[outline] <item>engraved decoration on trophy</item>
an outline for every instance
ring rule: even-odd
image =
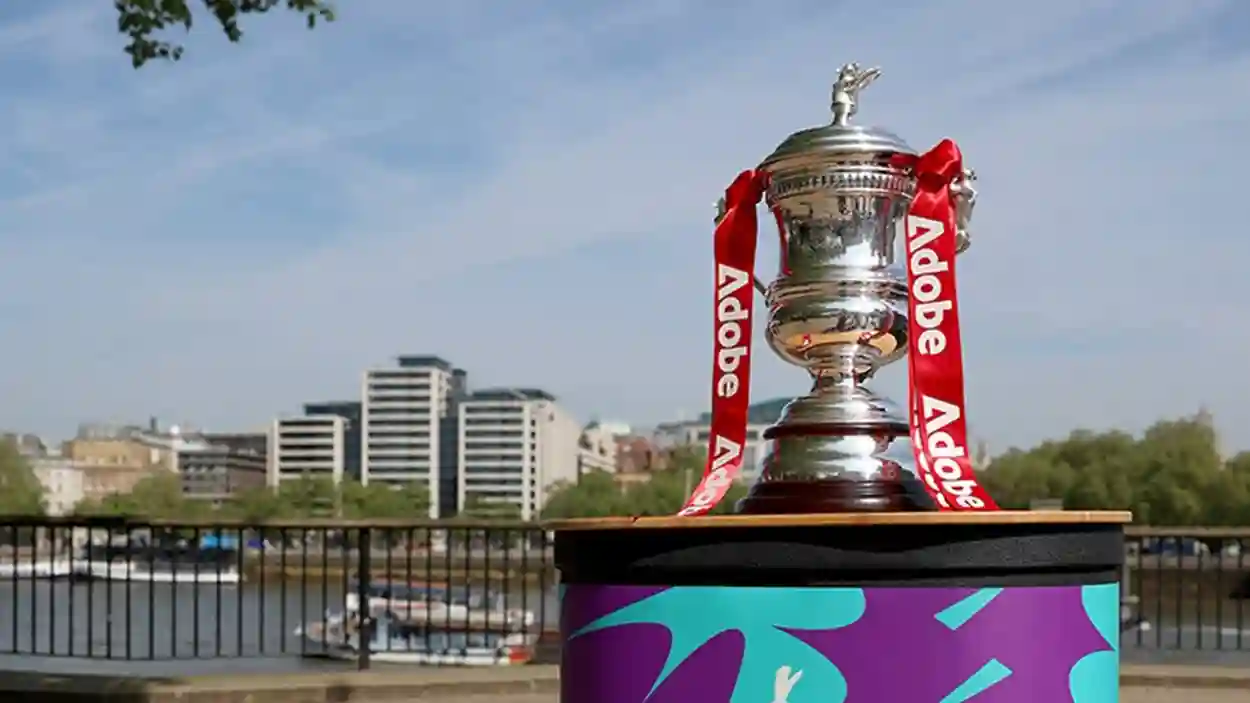
[[[780,359],[810,372],[812,391],[786,405],[777,424],[767,430],[762,474],[737,509],[747,513],[850,512],[944,509],[992,509],[996,507],[976,482],[968,462],[954,257],[970,245],[968,229],[976,196],[973,171],[964,168],[957,147],[948,139],[922,156],[888,130],[851,123],[859,111],[861,92],[881,75],[880,69],[843,65],[832,90],[831,123],[791,134],[755,170],[742,173],[716,207],[717,318],[713,392],[713,423],[705,478],[681,514],[698,515],[714,506],[740,468],[748,404],[751,288],[763,291],[767,308],[766,341]],[[767,287],[754,276],[755,203],[762,197],[781,229],[781,271]],[[866,385],[879,369],[910,355],[908,412],[872,392]]]

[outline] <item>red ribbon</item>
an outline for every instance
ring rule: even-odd
[[[997,510],[997,506],[976,479],[969,455],[965,406],[964,378],[956,283],[956,220],[950,189],[953,182],[963,174],[962,155],[953,141],[946,139],[917,159],[914,166],[918,188],[906,219],[909,325],[909,400],[913,443],[919,478],[940,510]]]
[[[748,421],[754,292],[753,285],[758,226],[756,208],[767,185],[767,174],[761,171],[743,171],[726,191],[726,212],[715,231],[715,351],[713,363],[712,412],[707,461],[702,479],[678,515],[700,515],[714,508],[721,500],[741,471]]]
[[[907,261],[909,294],[909,394],[913,443],[921,482],[940,510],[992,510],[998,507],[977,482],[968,457],[961,344],[955,281],[956,222],[950,186],[963,173],[961,154],[954,143],[946,139],[926,154],[899,160],[899,165],[913,167],[917,178],[917,192],[907,219]],[[678,515],[701,515],[716,507],[741,471],[748,419],[754,269],[758,224],[755,210],[767,185],[767,173],[745,170],[726,191],[726,214],[715,230],[716,299],[711,426],[705,475]],[[780,211],[773,210],[781,228]]]

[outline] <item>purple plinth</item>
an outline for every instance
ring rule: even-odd
[[[1118,700],[1119,586],[1113,584],[994,588],[844,588],[650,587],[568,584],[561,602],[563,638],[562,703],[1020,703],[1113,703]]]

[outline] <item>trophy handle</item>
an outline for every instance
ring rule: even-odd
[[[716,202],[717,214],[714,220],[714,225],[719,225],[724,218],[727,212],[726,200],[722,197]],[[754,287],[761,295],[767,298],[767,285],[763,283],[757,275],[752,274],[752,279]]]
[[[956,253],[961,254],[969,248],[971,243],[971,237],[969,229],[973,211],[977,197],[977,191],[973,184],[976,180],[975,170],[965,168],[962,174],[951,186],[951,197],[955,208],[956,228]]]

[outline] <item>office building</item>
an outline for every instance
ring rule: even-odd
[[[396,483],[421,482],[427,486],[430,497],[430,518],[442,515],[444,492],[440,491],[442,444],[446,434],[442,429],[443,420],[454,407],[458,389],[463,389],[465,374],[443,359],[433,356],[400,356],[394,366],[367,370],[363,378],[361,423],[362,439],[361,482],[366,484],[376,482]]]
[[[263,457],[268,454],[268,445],[270,433],[266,431],[261,432],[203,433],[198,437],[210,445],[227,447],[237,452],[255,454]]]
[[[537,389],[507,388],[472,392],[459,403],[459,460],[457,482],[458,503],[465,510],[500,507],[499,514],[510,514],[524,520],[537,519],[550,489],[557,482],[574,482],[578,474],[579,441],[583,432],[580,424],[558,404],[552,395]]]
[[[227,445],[205,443],[179,448],[176,453],[177,470],[182,484],[183,494],[186,498],[208,502],[217,507],[240,492],[265,486],[267,457],[250,449],[241,449]]]
[[[309,417],[338,416],[344,420],[343,441],[343,476],[351,480],[359,481],[361,477],[362,447],[362,403],[358,401],[324,401],[304,404],[304,415]]]
[[[282,481],[307,477],[326,477],[337,483],[341,482],[346,472],[346,420],[341,416],[330,414],[277,419],[273,423],[269,440],[266,482],[271,487],[278,487]]]

